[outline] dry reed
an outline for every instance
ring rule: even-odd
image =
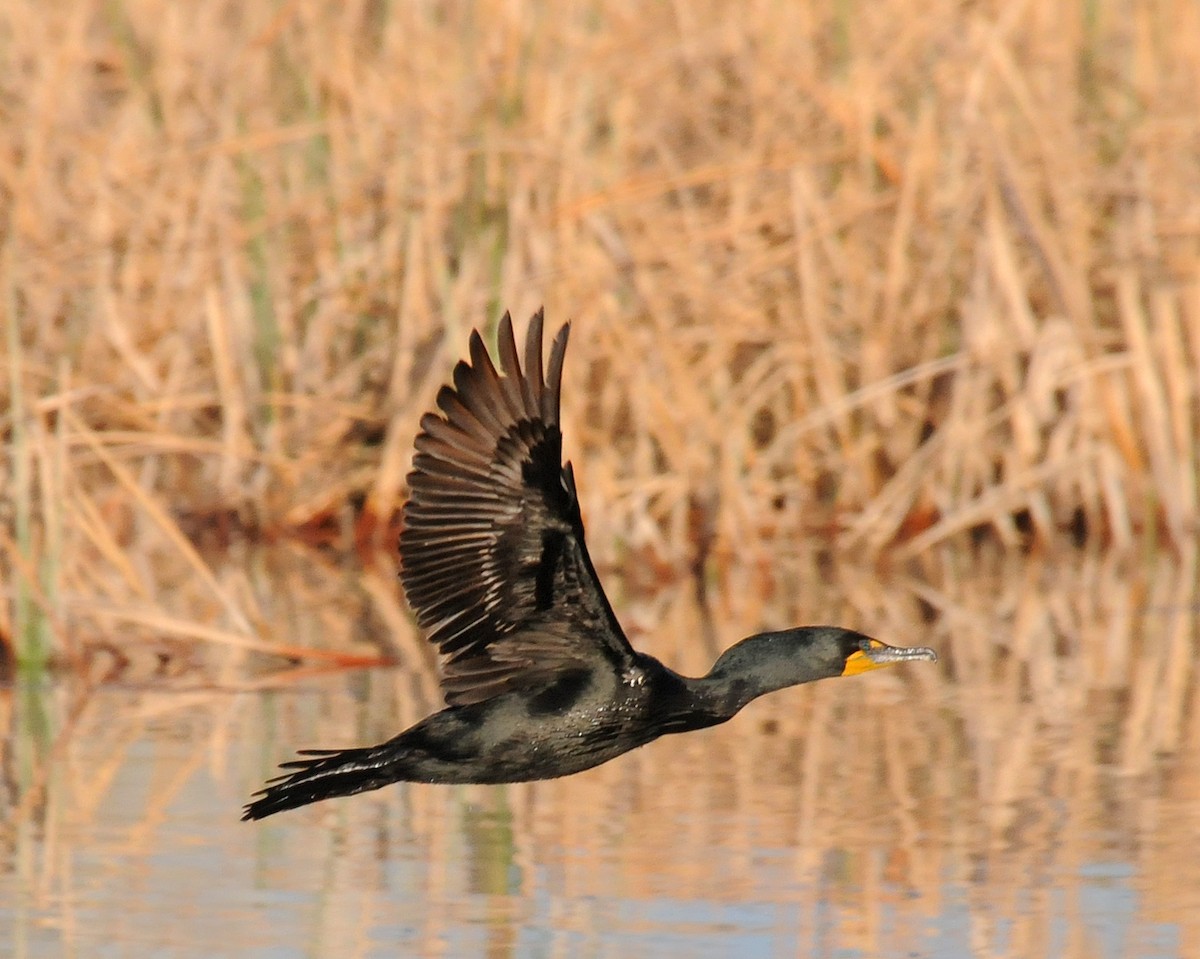
[[[752,893],[795,910],[821,882],[844,943],[878,955],[883,939],[918,935],[949,889],[962,891],[980,955],[1054,955],[1052,891],[1125,836],[1139,882],[1139,921],[1178,923],[1182,955],[1199,952],[1196,674],[1200,421],[1200,11],[1194,3],[747,3],[731,18],[726,3],[281,3],[9,0],[0,7],[0,420],[0,647],[33,667],[62,661],[82,680],[37,692],[0,685],[0,737],[10,819],[0,833],[33,900],[57,912],[64,942],[86,951],[94,918],[73,917],[74,848],[144,863],[157,847],[171,804],[195,778],[211,777],[232,810],[296,744],[348,745],[387,737],[438,702],[430,655],[402,607],[390,554],[415,425],[476,326],[546,305],[551,321],[575,319],[563,414],[598,560],[635,641],[685,671],[703,670],[715,647],[763,625],[832,619],[943,650],[943,668],[851,686],[830,684],[756,705],[733,725],[574,778],[507,790],[521,880],[513,896],[488,896],[501,937],[553,882],[559,928],[598,938],[608,923],[588,906],[614,894],[720,902]],[[455,926],[458,827],[440,790],[402,790],[297,815],[340,819],[331,830],[292,830],[253,854],[285,889],[297,862],[314,862],[341,908],[305,918],[332,943],[359,942],[398,908],[363,837],[408,829],[432,868],[417,924],[422,943],[438,945]],[[360,712],[327,714],[305,697],[286,697],[266,723],[228,689],[297,684],[329,664],[312,651],[399,660]],[[184,764],[155,766],[156,790],[121,834],[92,829],[147,723],[174,719],[195,750]],[[651,590],[697,563],[712,606],[698,612],[686,586]],[[831,879],[827,862],[847,848],[869,850]],[[876,764],[844,754],[848,721]],[[846,809],[858,810],[865,846],[847,839]],[[258,755],[229,749],[282,728]],[[783,871],[783,892],[760,892],[766,869]],[[228,837],[229,863],[247,855],[242,829]],[[1059,955],[1095,956],[1094,943],[1073,939]],[[181,912],[164,935],[196,935]],[[661,834],[664,801],[681,834]],[[134,690],[85,691],[115,677]],[[880,931],[885,901],[898,925]]]
[[[586,3],[552,9],[529,3],[192,3],[11,0],[0,11],[0,315],[4,316],[0,528],[0,635],[22,661],[82,661],[103,645],[190,631],[193,641],[280,639],[250,589],[215,576],[211,549],[243,534],[389,546],[416,420],[464,348],[468,328],[545,304],[552,321],[576,320],[565,398],[568,448],[579,464],[593,551],[603,565],[634,555],[659,576],[694,562],[699,529],[712,536],[708,572],[726,581],[746,565],[770,588],[773,564],[811,538],[864,555],[925,560],[982,533],[1016,547],[1095,543],[1132,551],[1187,546],[1198,534],[1200,397],[1200,11],[1183,0],[1154,4],[749,4],[734,18],[724,3]]]

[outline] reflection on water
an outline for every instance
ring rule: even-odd
[[[433,683],[413,637],[398,640],[412,667],[351,673],[272,673],[221,648],[202,669],[161,680],[134,676],[87,693],[69,684],[0,691],[4,820],[0,835],[0,932],[16,956],[489,956],[1138,957],[1200,956],[1200,711],[1197,707],[1195,562],[1163,562],[1139,573],[1077,560],[979,571],[916,572],[904,579],[826,569],[822,585],[800,589],[820,615],[798,616],[782,601],[761,600],[762,621],[838,619],[898,642],[929,641],[944,654],[941,663],[791,690],[755,703],[728,726],[658,742],[603,767],[562,781],[503,787],[398,786],[249,824],[238,821],[240,803],[297,745],[348,745],[385,739],[433,706]],[[682,589],[620,606],[643,646],[691,672],[705,668],[698,614]],[[752,593],[732,591],[711,617],[728,640],[763,624],[746,611]],[[371,630],[390,617],[363,613],[345,627]]]

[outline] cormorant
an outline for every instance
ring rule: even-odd
[[[755,634],[725,651],[704,678],[687,678],[631,647],[614,614],[588,555],[572,466],[561,462],[560,387],[569,323],[553,339],[546,376],[542,365],[543,313],[538,311],[527,330],[522,370],[510,317],[505,313],[498,332],[498,372],[477,330],[470,336],[470,361],[460,361],[436,398],[440,413],[426,413],[421,420],[399,543],[402,585],[418,622],[440,654],[446,707],[381,745],[340,750],[306,750],[245,807],[243,819],[256,819],[327,798],[354,794],[401,781],[433,783],[504,783],[560,777],[599,765],[658,737],[725,723],[752,700],[769,692],[829,677],[851,675],[895,663],[937,659],[929,648],[896,648],[848,629],[826,625]]]

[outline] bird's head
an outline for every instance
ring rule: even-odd
[[[717,661],[706,679],[722,690],[726,709],[732,714],[754,698],[773,691],[821,679],[854,675],[887,666],[912,661],[937,661],[936,651],[926,647],[894,647],[854,631],[832,626],[818,626],[791,629],[754,635],[731,647]]]

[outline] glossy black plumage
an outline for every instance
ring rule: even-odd
[[[618,624],[588,556],[571,465],[561,465],[560,387],[569,327],[563,326],[553,341],[545,373],[542,364],[542,314],[540,310],[529,324],[522,365],[508,314],[498,328],[498,371],[476,331],[470,337],[469,360],[460,362],[436,399],[440,413],[425,414],[418,434],[400,543],[401,580],[418,622],[442,654],[442,684],[448,706],[385,743],[372,747],[302,753],[244,809],[246,820],[320,800],[377,788],[392,782],[495,783],[551,778],[590,768],[661,736],[722,723],[759,695],[797,684],[913,659],[935,659],[932,649],[897,649],[840,627],[807,627],[752,636],[726,651],[705,678],[683,677],[632,648]]]

